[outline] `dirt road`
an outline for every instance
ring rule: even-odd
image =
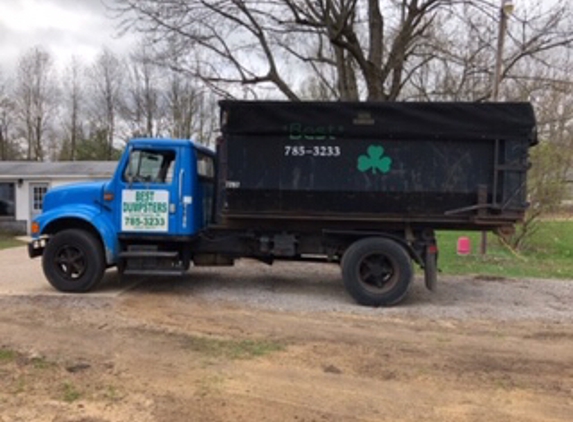
[[[385,311],[356,308],[342,292],[336,268],[317,266],[299,269],[303,275],[290,275],[281,268],[267,270],[257,264],[245,264],[220,276],[205,269],[180,281],[147,281],[120,295],[105,296],[9,295],[0,297],[0,421],[100,422],[123,421],[457,421],[573,421],[573,319],[566,312],[568,296],[560,295],[559,313],[544,319],[532,314],[511,318],[511,309],[519,316],[525,293],[536,296],[535,286],[525,290],[519,282],[495,282],[478,284],[486,302],[488,293],[503,286],[505,309],[497,314],[464,313],[460,318],[441,309],[463,305],[463,293],[475,280],[447,281],[443,286],[434,318],[428,313],[423,289],[414,290],[412,299],[404,307]],[[261,295],[258,300],[229,300],[220,293],[233,288],[227,282],[234,277],[243,290]],[[302,295],[304,306],[292,306],[293,297]],[[321,299],[326,296],[333,303],[330,311]],[[539,291],[547,291],[546,282],[538,282]],[[468,308],[478,306],[468,299]]]

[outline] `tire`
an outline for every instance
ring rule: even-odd
[[[105,268],[104,252],[101,243],[93,235],[83,230],[75,229],[69,229],[58,233],[51,238],[45,248],[42,261],[43,271],[50,284],[56,289],[63,292],[86,292],[94,288],[102,279]]]
[[[406,297],[413,280],[413,269],[410,257],[404,248],[395,241],[384,238],[366,238],[353,243],[346,251],[341,262],[343,281],[347,291],[359,304],[372,307],[396,305]]]

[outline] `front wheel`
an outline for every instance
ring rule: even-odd
[[[51,238],[47,244],[43,254],[42,264],[44,273],[50,284],[59,291],[68,292],[86,292],[94,288],[100,281],[105,270],[105,262],[103,250],[100,242],[91,233],[77,229],[69,229],[58,233]]]
[[[360,304],[368,306],[389,306],[397,304],[404,299],[411,285],[413,277],[413,271],[411,259],[405,249],[395,241],[384,238],[367,238],[358,241],[351,245],[344,254],[342,261],[342,273],[345,286],[350,295]]]

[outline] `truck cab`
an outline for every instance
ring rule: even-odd
[[[28,248],[31,257],[43,255],[43,269],[52,285],[61,291],[86,291],[95,287],[107,267],[117,266],[121,273],[170,274],[183,272],[188,268],[190,259],[187,246],[193,238],[206,228],[211,218],[215,180],[214,151],[188,140],[162,139],[133,139],[128,145],[118,164],[114,177],[106,182],[71,185],[56,188],[48,192],[45,198],[43,213],[32,222],[33,240]]]
[[[214,183],[214,163],[213,152],[201,146],[185,140],[152,140],[138,139],[130,142],[126,153],[123,157],[109,189],[114,196],[112,209],[115,225],[121,234],[148,235],[152,234],[176,236],[192,236],[204,229],[210,217],[211,209],[202,205],[211,203]]]

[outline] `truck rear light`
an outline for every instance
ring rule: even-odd
[[[32,222],[31,227],[31,234],[35,235],[40,233],[40,225],[36,222]]]
[[[103,197],[104,201],[112,201],[114,198],[114,194],[111,192],[105,192]]]

